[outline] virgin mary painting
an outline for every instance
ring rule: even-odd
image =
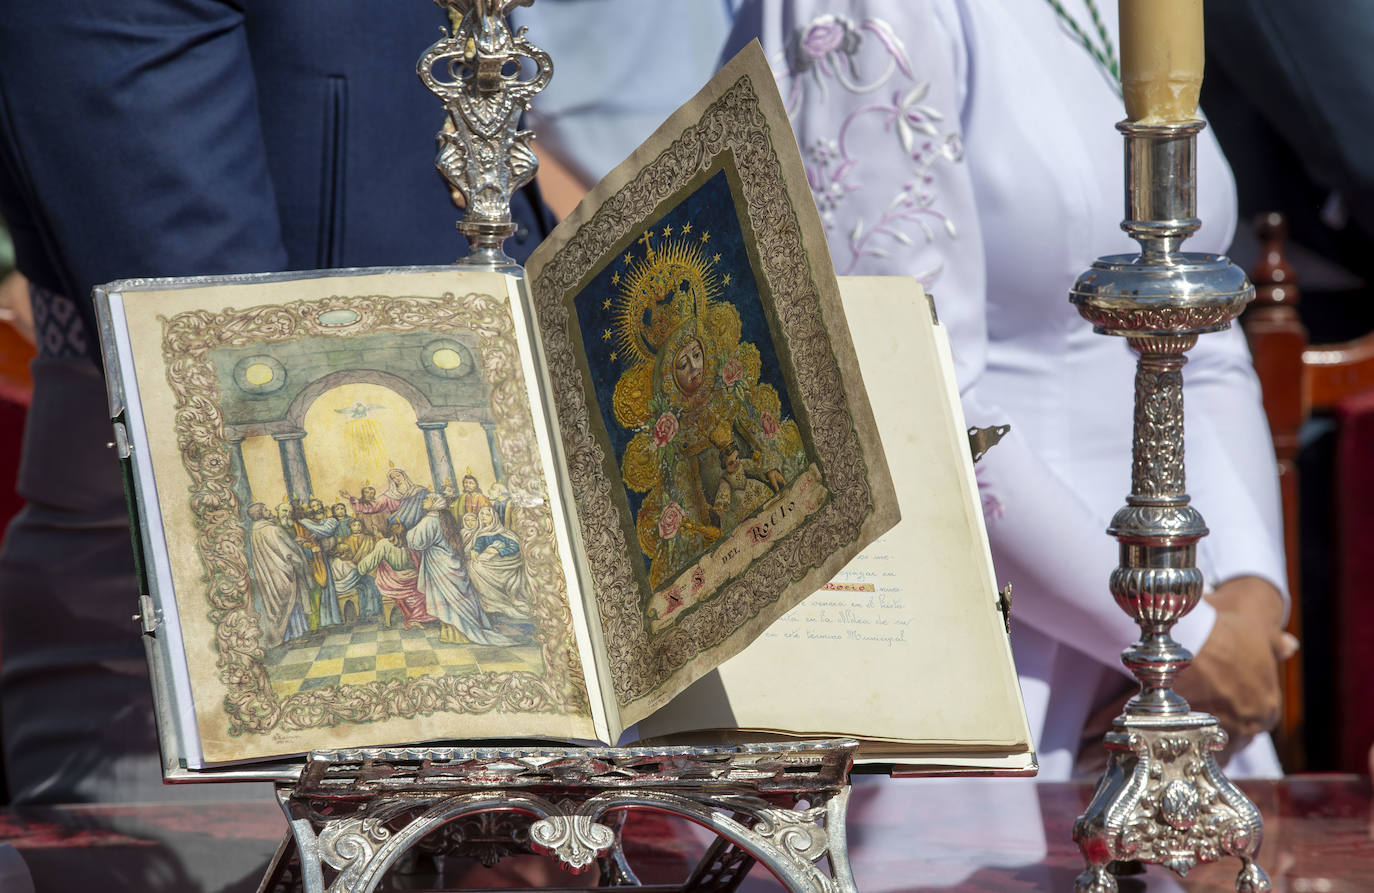
[[[776,494],[807,468],[807,457],[795,420],[782,418],[780,398],[772,385],[759,381],[761,361],[757,346],[741,339],[740,311],[725,299],[698,242],[668,241],[638,264],[624,280],[617,309],[618,354],[630,361],[615,387],[614,408],[618,424],[635,432],[622,457],[622,476],[627,489],[644,495],[634,520],[639,544],[649,563],[649,584],[657,589],[728,535],[734,518],[716,511],[721,486],[730,487],[725,470],[727,459]]]

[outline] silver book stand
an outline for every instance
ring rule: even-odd
[[[1168,125],[1118,124],[1126,143],[1126,218],[1122,226],[1141,246],[1141,254],[1101,257],[1075,284],[1070,298],[1099,333],[1124,336],[1139,356],[1136,371],[1131,492],[1107,531],[1120,542],[1120,564],[1108,584],[1116,601],[1140,626],[1141,638],[1123,652],[1122,659],[1141,684],[1105,739],[1109,764],[1084,815],[1077,819],[1072,833],[1088,865],[1074,889],[1102,893],[1118,889],[1108,865],[1131,860],[1164,865],[1182,876],[1196,864],[1235,855],[1243,863],[1235,884],[1238,891],[1270,890],[1269,879],[1254,860],[1263,838],[1260,812],[1223,774],[1214,756],[1228,741],[1215,716],[1196,712],[1172,689],[1175,676],[1190,664],[1193,656],[1169,634],[1175,623],[1198,604],[1205,580],[1196,565],[1197,542],[1209,532],[1185,491],[1182,368],[1199,335],[1227,328],[1255,293],[1245,274],[1224,256],[1181,252],[1180,245],[1201,225],[1196,215],[1196,137],[1203,123]]]
[[[792,893],[856,893],[846,848],[845,819],[849,792],[848,775],[858,742],[843,739],[714,747],[585,748],[569,747],[355,749],[312,753],[296,785],[279,785],[277,795],[291,830],[274,859],[258,893],[370,893],[410,851],[475,859],[489,866],[510,854],[548,854],[575,874],[597,865],[601,887],[643,887],[625,857],[621,832],[625,810],[649,808],[711,828],[718,836],[683,883],[651,887],[660,893],[734,891],[756,861],[765,865]]]

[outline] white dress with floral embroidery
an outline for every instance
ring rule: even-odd
[[[1136,250],[1118,227],[1122,215],[1121,100],[1095,60],[1041,0],[749,0],[737,17],[732,49],[760,35],[789,107],[839,273],[914,275],[932,292],[951,337],[969,425],[1011,424],[1011,434],[979,464],[978,473],[999,579],[1014,581],[1014,648],[1044,778],[1069,777],[1085,719],[1105,694],[1123,686],[1120,650],[1139,634],[1105,587],[1118,550],[1103,530],[1129,490],[1134,358],[1123,339],[1094,334],[1067,300],[1068,287],[1097,256]],[[1202,337],[1186,368],[1187,487],[1213,532],[1201,543],[1199,561],[1210,583],[1254,573],[1285,589],[1275,465],[1250,359],[1239,330]],[[1185,246],[1194,251],[1224,251],[1235,225],[1234,184],[1216,143],[1204,132],[1199,155],[1201,232]],[[1279,769],[1266,735],[1231,762],[1231,774],[1275,774]],[[1175,637],[1195,651],[1205,642],[1216,614],[1204,603],[1175,627]],[[1115,42],[1115,3],[1102,9]],[[1086,8],[1071,0],[1065,6],[1087,23]]]

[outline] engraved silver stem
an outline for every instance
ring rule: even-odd
[[[553,67],[549,55],[526,40],[524,27],[513,32],[506,17],[515,6],[529,6],[534,0],[434,0],[449,11],[455,25],[420,58],[416,70],[425,86],[443,101],[448,116],[447,127],[437,135],[439,149],[435,165],[465,200],[466,213],[457,226],[469,242],[470,254],[458,262],[504,271],[520,270],[501,246],[516,230],[510,207],[514,192],[534,179],[539,162],[530,145],[534,133],[517,127],[533,96],[545,87],[552,77]]]
[[[1136,399],[1131,494],[1107,531],[1120,542],[1120,564],[1108,582],[1117,603],[1141,625],[1142,639],[1123,653],[1123,661],[1141,683],[1141,691],[1127,705],[1128,712],[1158,715],[1186,714],[1190,709],[1184,699],[1172,691],[1174,676],[1191,662],[1192,655],[1169,635],[1175,622],[1194,608],[1203,588],[1203,577],[1195,565],[1197,540],[1208,532],[1199,513],[1191,507],[1184,488],[1182,386],[1183,351],[1194,345],[1196,334],[1176,337],[1130,338],[1129,342],[1139,353],[1135,384]]]
[[[1109,863],[1131,859],[1162,864],[1183,875],[1194,865],[1231,854],[1242,860],[1237,890],[1269,890],[1269,881],[1254,859],[1263,833],[1259,811],[1224,777],[1213,756],[1227,741],[1214,716],[1194,712],[1173,689],[1175,676],[1189,665],[1193,655],[1170,636],[1174,624],[1197,605],[1205,581],[1196,564],[1197,543],[1208,531],[1200,514],[1189,504],[1184,473],[1183,366],[1199,335],[1227,328],[1254,294],[1243,272],[1223,256],[1182,252],[1181,245],[1201,225],[1196,215],[1196,138],[1202,122],[1177,125],[1118,124],[1125,137],[1126,212],[1122,227],[1141,246],[1140,254],[1102,257],[1076,283],[1069,297],[1099,333],[1123,336],[1137,353],[1131,491],[1107,531],[1119,541],[1120,563],[1108,582],[1114,599],[1140,626],[1142,637],[1123,652],[1123,661],[1141,685],[1106,737],[1108,767],[1086,812],[1076,821],[1073,832],[1088,865],[1075,889],[1097,893],[1117,890]]]

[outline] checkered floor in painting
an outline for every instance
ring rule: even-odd
[[[274,690],[279,697],[327,686],[358,684],[431,675],[452,675],[481,672],[542,671],[539,647],[531,642],[533,629],[531,624],[500,624],[499,631],[526,644],[507,646],[458,645],[440,642],[438,624],[410,629],[388,628],[376,620],[365,620],[313,632],[308,636],[268,649],[265,662]]]

